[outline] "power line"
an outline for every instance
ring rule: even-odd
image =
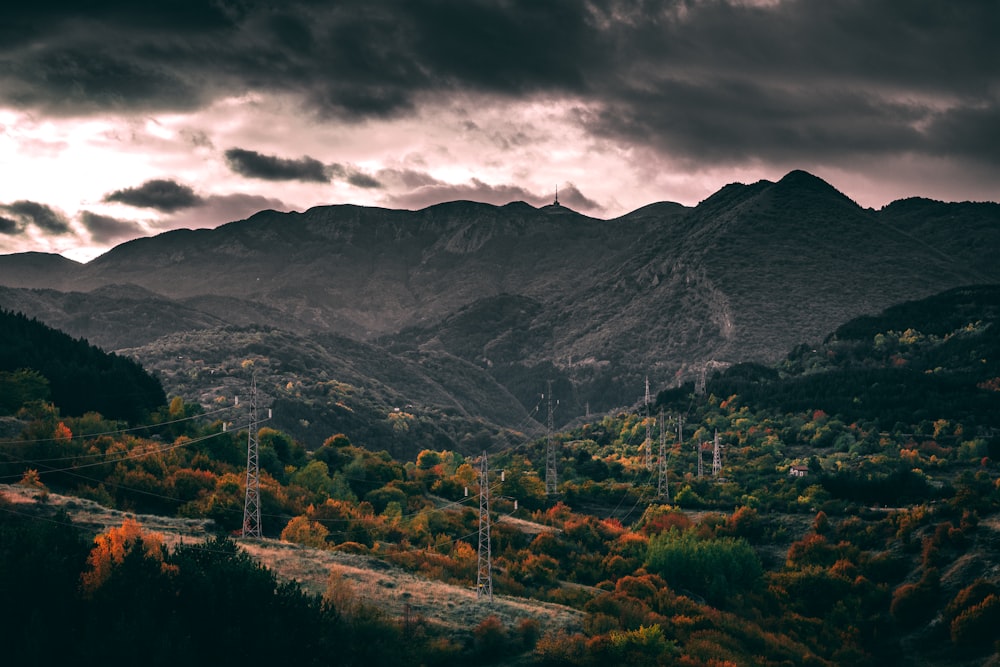
[[[164,426],[172,425],[206,417],[231,409],[231,406],[224,406],[211,411],[193,415],[169,421],[154,424],[94,433],[73,434],[68,438],[61,438],[57,437],[32,439],[14,439],[0,440],[0,445],[11,445],[34,444],[48,442],[61,442],[101,437],[105,435],[111,436],[139,431],[149,431]]]

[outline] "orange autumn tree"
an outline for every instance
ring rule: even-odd
[[[88,570],[81,575],[81,586],[86,594],[92,594],[102,586],[110,577],[115,568],[123,563],[126,557],[140,547],[145,557],[159,562],[162,573],[177,572],[176,566],[165,563],[164,536],[159,533],[143,531],[140,522],[126,517],[120,527],[114,527],[94,538],[94,545],[87,559]]]

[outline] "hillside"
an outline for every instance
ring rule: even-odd
[[[167,403],[161,384],[133,360],[105,352],[80,339],[75,339],[24,315],[0,310],[0,414],[12,414],[24,404],[33,401],[37,403],[51,402],[65,415],[80,416],[87,412],[99,412],[110,418],[136,422]]]
[[[309,594],[322,595],[326,590],[332,573],[337,573],[347,581],[360,602],[374,606],[393,619],[402,618],[406,613],[455,637],[470,635],[470,629],[490,615],[498,615],[506,625],[514,626],[520,619],[533,618],[542,622],[541,629],[547,632],[579,630],[583,614],[569,607],[511,596],[497,596],[493,605],[481,604],[476,597],[474,587],[454,585],[428,580],[364,554],[319,549],[277,540],[240,541],[240,548],[285,580],[298,582]],[[0,503],[7,502],[22,515],[52,519],[58,518],[60,511],[89,538],[121,525],[126,518],[134,518],[147,530],[163,536],[165,545],[171,548],[204,542],[212,536],[211,521],[174,518],[147,514],[137,515],[104,507],[92,501],[48,492],[40,503],[41,491],[30,487],[0,484]]]
[[[172,400],[167,421],[127,430],[94,414],[74,419],[46,411],[1,444],[0,482],[8,483],[0,502],[0,587],[22,603],[15,631],[34,638],[46,630],[30,619],[46,616],[126,629],[125,647],[163,644],[162,657],[231,656],[203,617],[209,608],[267,607],[270,620],[262,651],[317,663],[316,647],[332,642],[364,664],[451,664],[464,661],[589,667],[596,664],[773,665],[860,665],[958,667],[999,664],[995,628],[1000,619],[1000,477],[996,414],[1000,387],[995,340],[1000,294],[995,286],[956,289],[842,324],[818,346],[799,346],[777,364],[738,364],[709,377],[704,394],[686,387],[660,392],[651,411],[621,410],[553,434],[556,494],[546,493],[548,439],[477,442],[480,455],[429,446],[407,461],[340,433],[309,449],[268,422],[249,423],[245,401],[213,400],[209,415],[198,404]],[[262,540],[231,540],[243,524],[246,452],[253,432],[259,447]],[[235,347],[250,353],[246,367],[264,371],[278,361],[253,350],[284,331],[231,329]],[[71,663],[95,651],[89,630],[60,645]],[[488,534],[492,604],[474,597],[486,553],[479,538]],[[489,312],[502,319],[531,311],[529,302],[504,298]],[[321,343],[296,340],[282,344],[308,359],[323,352]],[[88,546],[59,507],[71,512],[97,541]],[[418,430],[416,416],[401,410],[389,422]],[[43,580],[44,594],[28,595],[28,584]],[[902,372],[901,390],[883,379]]]
[[[974,286],[954,289],[925,299],[900,303],[876,315],[864,316],[843,324],[820,345],[798,347],[774,370],[748,364],[735,366],[714,376],[706,388],[722,397],[736,393],[757,407],[788,411],[811,408],[821,409],[846,421],[869,420],[888,430],[898,423],[917,423],[945,419],[963,423],[969,432],[1000,428],[1000,356],[1000,286]]]

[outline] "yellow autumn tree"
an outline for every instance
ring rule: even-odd
[[[311,521],[307,516],[301,515],[291,519],[281,533],[282,540],[320,549],[329,547],[326,541],[329,532],[323,525],[316,521]]]
[[[177,572],[177,567],[164,562],[164,536],[159,533],[143,531],[140,522],[126,517],[120,527],[114,527],[94,538],[94,545],[87,559],[88,568],[81,576],[81,586],[86,594],[92,594],[108,580],[116,567],[124,562],[125,558],[137,548],[142,548],[145,557],[159,562],[163,573]]]

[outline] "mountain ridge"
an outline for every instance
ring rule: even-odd
[[[347,205],[318,206],[303,212],[266,211],[212,229],[179,230],[122,244],[85,265],[51,263],[62,277],[16,273],[9,282],[7,268],[19,260],[0,256],[0,285],[0,303],[43,315],[51,324],[113,348],[156,356],[156,336],[229,326],[269,326],[307,337],[329,332],[438,369],[447,392],[460,402],[467,383],[457,375],[482,372],[531,409],[550,379],[562,398],[560,424],[584,413],[633,404],[647,375],[657,390],[696,376],[706,364],[777,360],[799,343],[819,340],[851,318],[970,283],[1000,283],[993,256],[1000,243],[1000,206],[904,200],[877,211],[860,207],[832,185],[806,172],[794,170],[778,181],[727,185],[692,208],[661,201],[609,220],[588,217],[563,206],[534,207],[520,201],[501,206],[466,201],[448,202],[414,211]],[[97,288],[124,282],[156,294],[168,317],[156,318],[135,298],[114,310]],[[129,321],[129,312],[146,325],[134,332],[113,323]],[[31,287],[59,289],[73,297],[31,291]],[[474,404],[490,404],[479,389]],[[114,318],[98,316],[116,310]]]

